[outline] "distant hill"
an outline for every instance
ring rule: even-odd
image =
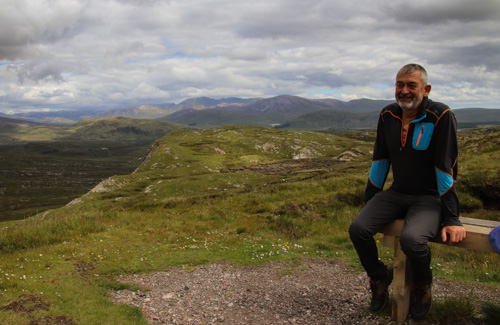
[[[184,129],[193,129],[187,126],[160,120],[135,119],[123,117],[114,117],[102,119],[88,119],[82,120],[75,124],[70,126],[64,125],[50,125],[19,120],[0,117],[0,145],[14,141],[21,141],[25,142],[38,141],[79,141],[83,140],[98,141],[123,142],[139,144],[150,143],[168,134],[173,131]]]
[[[17,119],[6,117],[0,116],[0,132],[11,131],[16,130],[23,127],[27,127],[31,125],[36,125],[39,123],[36,123],[19,119]]]
[[[99,110],[79,110],[75,111],[67,110],[60,110],[62,111],[44,112],[35,112],[19,113],[10,116],[13,118],[19,119],[48,124],[71,124],[82,119],[92,118],[103,111]],[[64,120],[64,123],[60,122]]]
[[[259,100],[247,105],[240,107],[234,111],[249,113],[249,112],[258,113],[281,113],[289,115],[298,115],[317,110],[321,110],[326,108],[329,106],[320,102],[315,102],[311,100],[295,96],[282,95],[280,96]]]
[[[26,129],[40,125],[37,123],[23,120],[0,116],[0,143],[4,143],[12,141],[16,139],[14,135]]]
[[[155,119],[169,114],[177,110],[176,105],[172,103],[166,103],[168,104],[148,105],[130,106],[126,107],[118,108],[102,111],[94,115],[93,114],[93,118],[105,118],[119,116],[134,118],[149,119]]]
[[[227,105],[224,109],[220,108],[207,108],[202,110],[192,109],[183,109],[161,119],[203,128],[227,125],[238,125],[261,126],[269,127],[284,123],[290,119],[301,115],[308,112],[325,109],[329,105],[294,96],[278,96],[272,98],[256,100],[247,104],[237,106],[233,105]],[[203,101],[208,104],[215,102]],[[200,103],[195,101],[190,104]]]
[[[119,116],[141,119],[155,119],[169,114],[176,111],[176,105],[172,103],[168,103],[166,104],[130,106],[105,110],[77,110],[75,111],[65,110],[49,112],[34,112],[20,113],[12,115],[10,117],[23,120],[47,124],[64,125],[70,125],[84,119],[105,118]]]
[[[93,119],[83,120],[73,125],[67,136],[62,139],[95,140],[120,141],[125,141],[137,143],[141,143],[152,142],[168,134],[173,131],[183,129],[188,129],[188,126],[172,123],[167,121],[153,120],[140,120],[122,117],[114,117],[103,119]]]
[[[229,107],[227,106],[236,107],[252,103],[258,99],[246,99],[230,97],[231,98],[223,98],[218,100],[206,97],[196,97],[198,98],[193,98],[185,100],[180,103],[176,106],[177,110],[191,109],[195,109],[199,110],[203,109],[219,107]]]
[[[355,114],[363,112],[376,112],[393,101],[367,99],[344,102],[333,99],[311,100],[295,96],[282,95],[270,98],[257,100],[251,103],[237,107],[228,107],[224,110],[211,108],[201,109],[183,109],[160,119],[203,128],[226,125],[245,125],[269,127],[282,125],[281,128],[317,130],[344,128],[348,125],[354,127],[374,127],[370,119],[371,113],[368,117]],[[342,120],[342,123],[333,123],[332,120]],[[214,103],[205,100],[205,104]],[[328,117],[326,121],[321,119]],[[198,102],[190,102],[193,104]]]
[[[305,130],[331,130],[354,129],[376,129],[379,113],[378,111],[372,111],[368,113],[354,113],[343,110],[330,110],[317,111],[302,115],[283,124],[276,127],[282,129]]]
[[[379,112],[383,107],[395,101],[391,100],[357,99],[346,102],[331,98],[325,99],[308,99],[296,96],[282,95],[274,97],[261,99],[255,98],[245,99],[232,97],[219,99],[214,99],[207,97],[200,97],[187,99],[178,104],[168,103],[149,105],[140,105],[102,110],[39,112],[21,113],[9,117],[48,124],[71,125],[83,119],[108,118],[118,116],[139,119],[154,119],[203,128],[227,125],[243,125],[269,127],[279,126],[283,128],[315,130],[355,128],[369,128],[375,126],[372,117],[374,112]],[[460,128],[467,128],[488,125],[500,125],[500,110],[496,109],[473,108],[455,109]],[[368,114],[363,116],[356,114]]]
[[[69,125],[77,122],[83,119],[104,118],[118,116],[142,119],[157,119],[178,111],[186,109],[198,109],[198,110],[217,107],[220,108],[232,108],[251,103],[258,99],[246,99],[230,97],[216,100],[206,97],[200,97],[186,100],[178,104],[169,103],[129,106],[104,110],[65,110],[49,112],[34,112],[20,113],[8,116],[0,113],[0,116],[8,117],[48,124],[56,124]]]
[[[463,109],[455,109],[454,112],[456,116],[459,127],[464,128],[473,128],[481,126],[500,125],[500,109],[471,108],[465,108]]]
[[[366,112],[371,112],[375,111],[379,112],[382,108],[394,102],[394,100],[383,100],[363,99],[356,99],[345,103],[345,109],[351,112],[355,112],[359,113]]]
[[[129,106],[104,110],[92,110],[74,111],[66,110],[50,112],[31,112],[15,114],[10,117],[49,124],[71,124],[83,119],[102,118],[117,116],[123,116],[132,118],[151,119],[161,118],[177,112],[186,110],[192,114],[194,109],[199,111],[218,108],[239,113],[253,114],[258,113],[255,117],[264,121],[256,121],[251,117],[251,125],[267,125],[269,122],[279,124],[309,112],[326,109],[342,109],[354,112],[362,112],[378,110],[392,101],[363,99],[346,102],[334,99],[327,99],[311,100],[296,96],[282,95],[264,99],[253,98],[245,99],[232,97],[219,99],[204,97],[193,98],[185,100],[178,104],[171,103]],[[191,122],[202,126],[202,121]],[[264,114],[272,114],[271,118],[266,118]],[[175,114],[172,118],[178,118]]]
[[[277,125],[286,120],[278,113],[271,113],[267,114],[259,113],[241,113],[230,110],[218,108],[211,108],[200,110],[192,109],[184,109],[159,119],[176,123],[203,128],[208,128],[227,125],[240,125],[255,126],[270,127],[274,124]]]
[[[326,105],[329,108],[346,110],[350,112],[365,112],[380,111],[384,107],[394,102],[394,100],[383,100],[363,99],[359,99],[353,100],[346,102],[335,99],[330,98],[326,99],[317,99],[312,101]]]

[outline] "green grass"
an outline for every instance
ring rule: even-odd
[[[472,301],[469,297],[452,297],[439,301],[435,301],[432,308],[432,317],[436,320],[438,324],[463,324],[470,323],[471,320],[475,318],[476,314],[475,308]]]
[[[142,313],[134,307],[113,304],[108,296],[109,290],[138,289],[121,284],[115,279],[129,274],[168,270],[179,265],[194,265],[222,261],[238,265],[257,264],[271,261],[303,257],[342,258],[352,261],[352,266],[362,272],[346,229],[361,208],[365,183],[369,173],[371,142],[317,133],[281,131],[249,127],[226,127],[200,131],[179,131],[157,141],[141,166],[134,174],[111,177],[98,192],[87,194],[73,205],[39,214],[26,220],[3,223],[0,236],[0,323],[26,323],[61,318],[75,323],[122,324],[145,324]],[[461,250],[440,245],[434,249],[433,267],[436,275],[461,281],[499,285],[500,263],[497,255]],[[358,154],[353,161],[341,162],[342,154],[354,147],[367,154]],[[381,258],[390,260],[393,252],[380,244]],[[12,306],[24,304],[39,307],[16,309]],[[308,154],[306,159],[293,159]]]

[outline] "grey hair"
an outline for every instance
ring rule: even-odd
[[[427,85],[428,81],[428,76],[426,71],[425,68],[418,64],[411,63],[404,66],[399,70],[398,75],[403,74],[409,74],[415,71],[420,71],[421,75],[421,78],[424,86]]]

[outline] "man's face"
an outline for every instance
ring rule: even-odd
[[[432,87],[428,84],[423,86],[423,84],[420,71],[415,71],[408,74],[398,74],[396,79],[395,96],[397,102],[403,110],[411,110],[418,109],[424,97],[427,97]]]

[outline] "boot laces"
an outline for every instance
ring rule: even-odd
[[[372,296],[375,298],[379,297],[380,295],[384,293],[385,289],[384,285],[386,281],[382,280],[377,280],[375,281],[370,281],[370,289],[372,293]]]

